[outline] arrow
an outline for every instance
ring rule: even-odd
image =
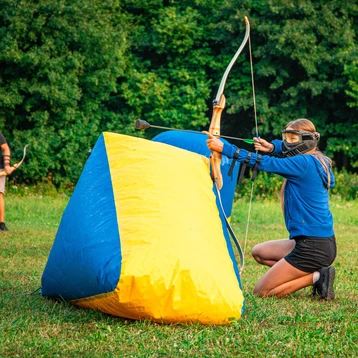
[[[167,130],[175,130],[184,132],[199,133],[201,134],[203,132],[192,130],[178,129],[174,128],[159,126],[149,124],[147,121],[143,120],[136,120],[135,125],[136,129],[137,129],[141,130],[151,128],[155,128]],[[214,136],[221,137],[227,139],[242,141],[248,144],[254,144],[254,140],[252,139],[247,139],[236,137],[213,134]]]

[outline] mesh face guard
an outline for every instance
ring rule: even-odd
[[[312,132],[291,130],[283,130],[282,133],[283,142],[282,143],[282,152],[285,157],[291,157],[303,153],[307,152],[317,147],[320,135],[316,132]]]

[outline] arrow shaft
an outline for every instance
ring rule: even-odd
[[[199,131],[191,130],[179,129],[167,127],[160,126],[154,125],[150,125],[151,128],[155,128],[167,130],[175,130],[185,132],[189,132],[199,134],[203,134]],[[246,139],[238,137],[235,137],[223,135],[220,135],[212,134],[217,137],[222,137],[222,138],[235,140],[247,142],[249,144],[253,144],[253,140],[251,139]]]

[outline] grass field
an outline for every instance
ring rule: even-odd
[[[246,303],[245,315],[230,326],[202,326],[197,324],[187,325],[161,325],[143,321],[133,321],[79,308],[68,304],[45,299],[37,292],[29,294],[40,287],[42,274],[64,209],[69,198],[65,196],[45,197],[30,194],[25,196],[7,195],[6,200],[6,221],[10,231],[0,233],[0,357],[205,357],[354,357],[358,356],[358,212],[358,203],[332,200],[331,206],[335,219],[335,226],[338,245],[338,254],[335,264],[336,270],[335,301],[324,302],[311,297],[309,287],[287,298],[281,299],[261,299],[250,294],[256,282],[266,269],[255,263],[249,254],[252,246],[265,240],[286,237],[286,232],[278,203],[258,200],[253,203],[249,235],[246,251],[246,264],[242,279]],[[247,202],[237,201],[234,207],[232,219],[234,228],[242,244],[246,226]]]

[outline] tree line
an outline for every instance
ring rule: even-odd
[[[249,18],[256,105],[260,136],[269,140],[280,137],[282,128],[288,121],[298,118],[312,119],[321,135],[320,148],[335,161],[337,168],[356,172],[358,165],[357,127],[358,99],[358,6],[355,2],[314,0],[276,1],[180,0],[56,0],[0,0],[0,127],[12,149],[12,163],[21,155],[23,145],[30,144],[26,163],[14,178],[20,182],[34,183],[49,181],[58,186],[75,184],[91,149],[102,132],[107,131],[151,138],[157,131],[137,132],[134,127],[135,119],[144,119],[154,125],[200,130],[208,128],[212,110],[212,103],[225,70],[243,39],[245,31],[244,15]],[[255,132],[249,49],[247,45],[230,72],[225,89],[226,105],[222,118],[222,134],[251,138]]]

